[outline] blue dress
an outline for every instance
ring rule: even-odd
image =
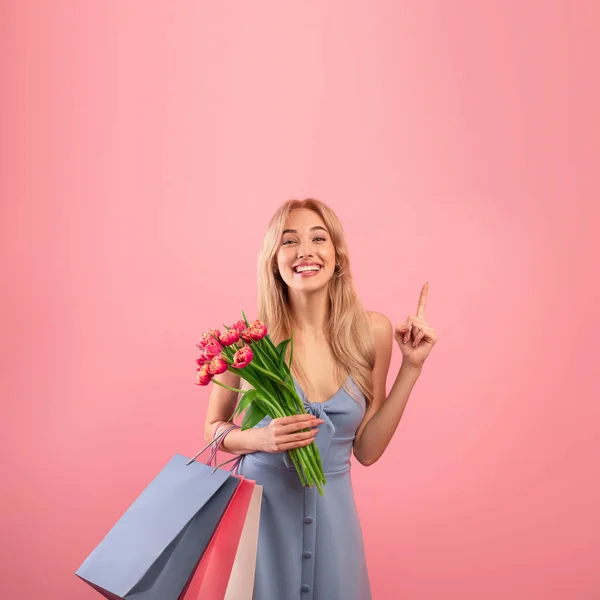
[[[345,385],[356,391],[360,404],[341,387],[328,401],[321,403],[310,403],[296,381],[295,385],[307,411],[324,420],[314,441],[319,449],[327,483],[324,487],[324,497],[315,488],[303,487],[287,452],[279,453],[258,452],[245,455],[239,464],[239,473],[263,486],[263,491],[253,600],[372,600],[361,529],[353,494],[350,460],[354,438],[365,412],[366,405],[364,396],[350,374]],[[256,427],[265,427],[269,422],[271,417],[266,417]]]

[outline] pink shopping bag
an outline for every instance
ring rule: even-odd
[[[253,600],[254,583],[255,577],[258,540],[263,489],[261,485],[255,484],[252,497],[233,566],[224,600]]]
[[[240,479],[240,483],[229,504],[210,542],[179,600],[224,600],[233,566],[255,486],[255,482],[240,476],[234,475]]]

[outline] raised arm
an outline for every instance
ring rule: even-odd
[[[429,286],[427,282],[422,288],[416,316],[409,316],[405,322],[396,326],[395,331],[387,317],[377,313],[371,313],[376,356],[373,372],[374,382],[374,398],[357,432],[354,443],[354,454],[361,464],[368,466],[374,464],[381,456],[392,439],[414,386],[420,375],[425,361],[438,338],[430,324],[425,321],[424,316]],[[393,339],[397,341],[403,356],[402,364],[390,391],[386,395],[386,379],[391,359]]]

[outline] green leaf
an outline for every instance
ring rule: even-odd
[[[277,350],[269,334],[268,334],[262,339],[266,342],[269,349],[273,356],[277,356]]]
[[[246,430],[252,428],[260,422],[266,416],[266,412],[261,408],[259,407],[257,403],[252,403],[248,409],[244,417],[241,427],[242,430]]]
[[[277,384],[287,389],[287,383],[277,375],[276,375],[268,370],[257,364],[254,364],[253,360],[246,368],[250,367],[252,365],[253,369],[264,375],[264,377]]]
[[[293,357],[293,346],[294,330],[292,330],[290,341],[290,351],[289,368],[291,372],[292,361]]]
[[[257,396],[257,393],[255,389],[252,389],[245,392],[239,402],[234,412],[234,416],[239,416]]]
[[[290,341],[290,339],[286,339],[288,340],[284,340],[277,345],[277,352],[278,356],[282,356],[285,352],[286,348]]]
[[[288,339],[281,342],[277,347],[277,351],[279,356],[278,367],[279,372],[286,372],[285,366],[286,350],[290,340]]]

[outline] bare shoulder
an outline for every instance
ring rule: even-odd
[[[393,327],[389,318],[381,313],[373,311],[367,311],[370,318],[373,335],[376,344],[392,337],[393,333]]]
[[[376,380],[385,380],[391,361],[393,341],[393,327],[389,318],[381,313],[373,311],[368,311],[371,322],[371,328],[374,346],[374,364],[373,375]]]

